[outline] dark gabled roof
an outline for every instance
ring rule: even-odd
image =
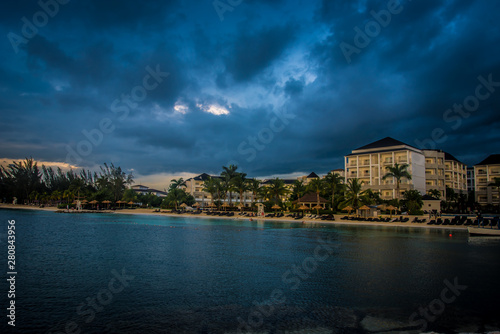
[[[194,180],[199,181],[205,181],[209,179],[210,177],[211,176],[205,173],[203,173],[193,178]]]
[[[461,161],[456,158],[452,155],[446,152],[444,152],[445,154],[445,160],[452,160],[457,162],[462,163]]]
[[[222,178],[219,176],[212,176],[206,173],[203,173],[193,178],[192,179],[196,181],[206,181],[210,178]],[[190,179],[189,179],[185,181],[192,180]]]
[[[422,196],[422,200],[440,200],[438,199],[427,194],[426,194]]]
[[[318,199],[317,198],[317,194],[312,192],[307,194],[295,201],[293,202],[296,203],[317,203]],[[319,202],[322,203],[329,203],[328,201],[320,196],[319,198]]]
[[[293,184],[296,180],[294,179],[280,179],[287,185]],[[261,182],[261,184],[265,185],[272,184],[270,183],[274,180],[272,179],[267,179],[269,180],[265,180]]]
[[[387,138],[384,138],[369,144],[356,149],[353,151],[360,150],[389,147],[403,145],[416,148],[412,146],[395,139],[390,137],[385,137]]]
[[[315,172],[311,172],[306,178],[319,178],[319,177]]]
[[[462,162],[449,153],[439,149],[426,149],[423,151],[429,151],[440,152],[445,154],[445,160],[452,160],[463,164]]]
[[[479,163],[475,165],[487,165],[500,164],[500,154],[492,154],[482,161]]]

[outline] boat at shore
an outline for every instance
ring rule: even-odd
[[[471,236],[500,236],[500,229],[494,228],[474,227],[467,227],[468,231]]]

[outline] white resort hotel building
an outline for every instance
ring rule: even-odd
[[[439,189],[444,199],[447,186],[457,192],[467,193],[467,166],[450,154],[439,150],[422,150],[392,138],[388,137],[380,140],[353,150],[351,154],[345,156],[345,175],[346,183],[349,179],[357,178],[363,181],[363,189],[369,188],[380,193],[382,199],[398,198],[395,185],[395,179],[389,178],[383,181],[383,177],[388,171],[386,167],[396,164],[408,164],[408,171],[412,177],[408,180],[403,178],[400,185],[400,199],[404,191],[414,189],[425,195],[431,189]]]
[[[409,165],[408,170],[412,176],[411,180],[401,179],[400,190],[401,194],[407,190],[414,189],[419,191],[424,195],[426,191],[425,168],[425,158],[422,151],[414,147],[389,137],[385,138],[353,150],[351,154],[345,156],[345,178],[347,183],[349,179],[357,178],[363,182],[363,189],[369,188],[380,193],[382,199],[402,198],[396,195],[395,180],[391,178],[383,180],[383,177],[387,172],[386,166],[394,166],[395,163]]]

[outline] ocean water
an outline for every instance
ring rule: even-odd
[[[464,329],[483,331],[500,326],[500,240],[496,238],[469,238],[466,231],[433,230],[403,227],[341,226],[321,224],[284,223],[137,215],[103,214],[60,214],[38,211],[0,210],[0,245],[3,255],[3,276],[7,279],[7,220],[15,220],[16,241],[15,328],[7,324],[9,283],[3,278],[0,288],[2,314],[1,333],[225,333],[248,332],[277,333],[293,332],[315,333],[368,333],[369,320],[377,326],[383,318],[386,328],[421,329],[452,332]]]

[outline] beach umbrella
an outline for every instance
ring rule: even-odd
[[[390,211],[390,218],[392,218],[392,211],[397,209],[397,208],[391,205],[390,205],[385,209]]]
[[[308,207],[303,204],[298,208],[298,209],[303,211],[303,215],[304,217],[304,212],[305,210],[309,210],[309,207]]]
[[[228,203],[224,203],[223,202],[222,207],[226,208],[225,209],[224,211],[226,211],[227,206],[228,208],[229,206],[229,204]]]
[[[237,206],[240,210],[240,212],[242,212],[244,207],[245,206],[241,203],[240,202]]]
[[[365,211],[369,210],[368,211],[371,209],[367,206],[365,205],[361,207],[360,206],[359,210]],[[366,215],[365,213],[365,217],[366,219]]]
[[[351,206],[347,206],[342,209],[343,210],[348,211],[348,215],[349,217],[350,213],[353,209]]]
[[[200,205],[197,201],[194,205],[193,203],[193,207],[199,207]]]
[[[131,201],[126,204],[129,204],[131,207],[132,209],[132,205],[134,205],[134,203],[135,202]]]
[[[280,209],[282,208],[278,205],[276,204],[272,206],[271,209],[275,210],[275,212]]]
[[[100,202],[96,201],[98,200],[93,200],[89,202],[89,204],[94,205],[95,205]]]
[[[319,205],[317,205],[312,208],[317,210],[317,214],[319,214],[319,209],[323,209],[323,207],[322,206],[318,204]]]
[[[109,209],[109,204],[112,202],[108,200],[106,200],[101,203],[106,204],[108,209]]]
[[[180,207],[185,208],[188,206],[186,203],[182,203],[180,206]]]

